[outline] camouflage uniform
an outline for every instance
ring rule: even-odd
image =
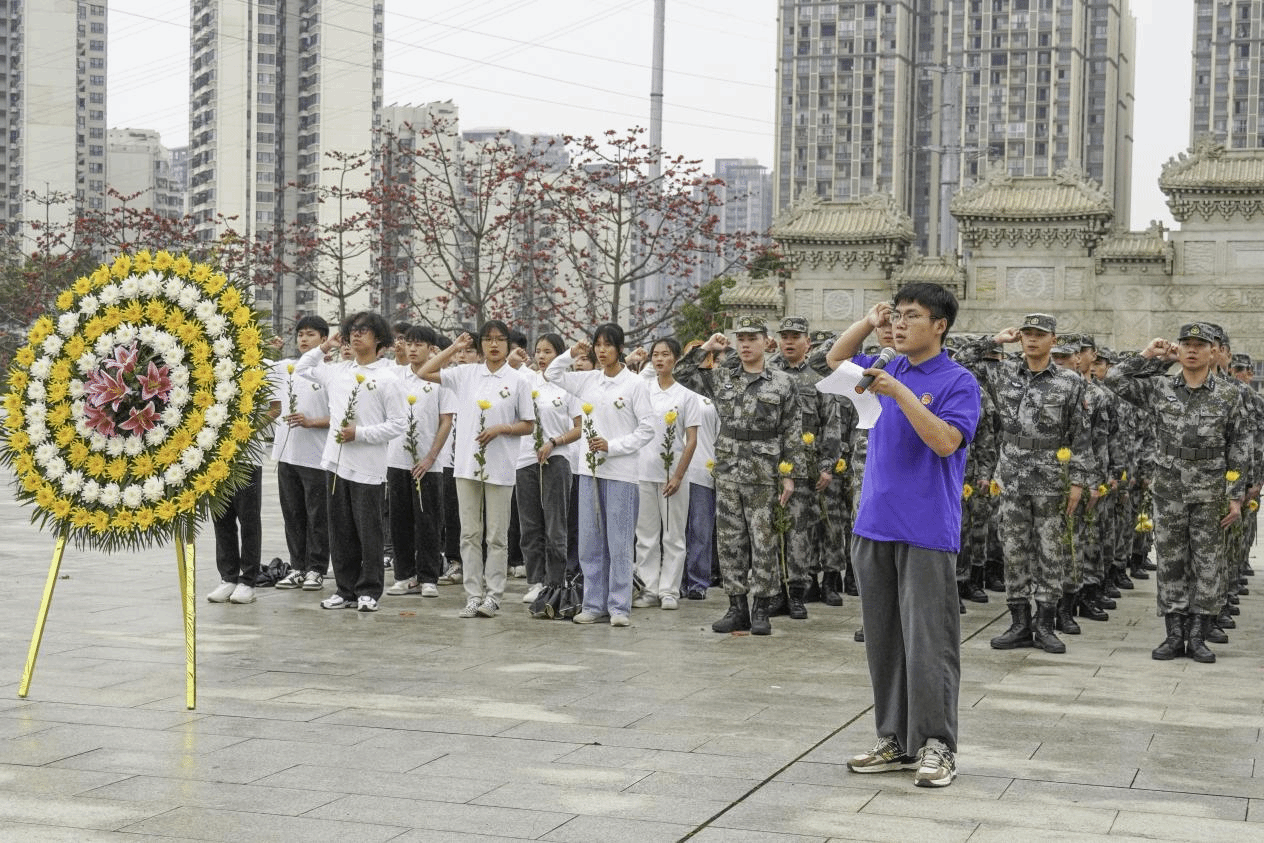
[[[1187,388],[1183,374],[1167,375],[1168,361],[1133,357],[1113,367],[1106,381],[1119,396],[1144,409],[1155,421],[1157,446],[1154,464],[1153,492],[1156,554],[1158,561],[1158,614],[1217,615],[1225,593],[1225,571],[1221,562],[1225,533],[1217,524],[1228,507],[1227,499],[1243,497],[1246,481],[1243,467],[1250,465],[1249,421],[1241,393],[1212,375],[1199,388]],[[1235,482],[1226,482],[1226,472],[1232,469],[1241,474]]]
[[[1032,372],[1023,360],[1004,360],[993,370],[994,390],[1001,434],[1001,447],[995,475],[1002,489],[998,507],[998,537],[1004,549],[1007,600],[1024,602],[1034,596],[1038,604],[1053,605],[1060,599],[1069,561],[1068,549],[1064,541],[1066,485],[1086,487],[1091,482],[1094,462],[1084,396],[1086,386],[1083,379],[1052,364],[1040,372]],[[989,338],[964,344],[957,358],[964,366],[976,363],[993,345]],[[1069,447],[1072,456],[1065,466],[1057,461],[1056,451]]]
[[[996,405],[987,389],[981,388],[980,418],[975,435],[969,445],[964,481],[971,491],[963,503],[961,549],[958,555],[956,575],[959,583],[966,583],[972,576],[981,584],[983,567],[987,558],[988,527],[991,511],[989,484],[994,475],[998,456],[997,415]]]
[[[1112,442],[1118,435],[1118,424],[1113,395],[1095,382],[1085,382],[1085,397],[1094,457],[1091,487],[1087,488],[1075,515],[1075,559],[1065,585],[1065,591],[1076,591],[1083,585],[1096,586],[1104,582],[1111,563],[1102,552],[1102,538],[1114,534],[1114,502],[1109,491],[1109,482],[1114,473],[1115,457],[1112,451]],[[1096,501],[1090,513],[1088,506],[1090,498],[1089,489],[1098,490],[1104,486],[1108,492]]]
[[[715,446],[714,474],[717,499],[717,544],[724,589],[730,596],[747,594],[746,571],[751,569],[750,593],[757,598],[772,597],[780,592],[779,539],[773,528],[774,506],[780,493],[779,462],[802,463],[802,421],[796,385],[789,375],[766,366],[760,374],[748,374],[739,366],[723,365],[708,369],[698,368],[705,354],[696,347],[677,364],[674,376],[687,387],[713,400],[721,422]]]

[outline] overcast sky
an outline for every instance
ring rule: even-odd
[[[590,134],[648,124],[653,0],[425,0],[424,4],[387,0],[385,103],[418,103],[451,99],[459,105],[463,128],[503,126],[526,132]],[[702,159],[709,170],[718,157],[753,157],[772,167],[776,13],[776,0],[667,0],[666,66],[663,147],[670,153]],[[157,129],[169,147],[187,143],[188,55],[188,4],[147,0],[109,0],[109,126]],[[1131,0],[1138,23],[1137,89],[1132,227],[1139,228],[1156,218],[1172,224],[1156,183],[1161,163],[1188,146],[1192,0]]]

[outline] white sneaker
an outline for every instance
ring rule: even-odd
[[[479,617],[491,618],[495,617],[500,606],[494,598],[487,596],[478,607],[476,612]]]
[[[528,590],[522,599],[522,603],[529,604],[533,602],[539,595],[543,588],[542,584],[538,583],[530,585]]]
[[[460,565],[451,565],[442,576],[438,577],[438,584],[443,585],[454,585],[463,583],[463,575]]]
[[[357,606],[358,611],[363,612],[374,612],[378,611],[378,601],[370,596],[365,595],[358,597]]]
[[[275,588],[280,589],[296,589],[302,586],[304,579],[304,573],[300,570],[293,570],[284,577],[275,583]]]
[[[479,597],[469,597],[465,606],[457,615],[461,618],[473,618],[477,616],[478,610],[483,602],[483,598]]]
[[[585,610],[574,616],[573,622],[577,624],[593,624],[600,620],[605,619],[607,615],[590,612]]]
[[[302,590],[313,591],[323,590],[323,585],[324,575],[314,571],[308,571],[305,576],[302,585]]]
[[[421,586],[421,596],[425,598],[436,598],[440,595],[437,586],[432,583],[423,583]]]
[[[421,594],[421,586],[415,577],[410,579],[401,581],[396,581],[391,587],[387,589],[386,593],[393,596]]]
[[[237,588],[237,584],[232,582],[222,581],[221,584],[208,594],[207,598],[209,602],[216,603],[227,603]]]
[[[238,583],[229,597],[229,602],[236,604],[246,604],[254,602],[256,598],[254,588],[243,583]]]
[[[663,610],[674,610],[678,609],[678,601],[676,597],[670,595],[666,595],[660,598],[660,608]]]
[[[656,596],[648,594],[641,594],[634,599],[630,605],[634,608],[650,608],[658,606],[660,601]]]
[[[630,620],[628,615],[617,613],[612,613],[610,617],[610,625],[613,627],[626,627],[630,626]]]
[[[511,567],[508,572],[510,577],[515,579],[526,578],[526,570],[525,566],[520,565]]]
[[[350,607],[354,607],[356,603],[345,599],[336,593],[321,601],[320,606],[324,609],[340,609]]]

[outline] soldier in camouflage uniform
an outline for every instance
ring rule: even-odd
[[[1155,420],[1158,450],[1153,483],[1155,544],[1158,566],[1157,601],[1159,613],[1165,618],[1166,638],[1152,653],[1154,659],[1168,660],[1184,654],[1199,662],[1215,662],[1215,655],[1204,643],[1225,594],[1225,573],[1221,558],[1226,529],[1239,520],[1247,483],[1242,469],[1251,459],[1249,439],[1243,435],[1250,423],[1241,393],[1211,374],[1213,326],[1198,322],[1183,325],[1176,344],[1156,337],[1138,357],[1125,360],[1112,369],[1107,378],[1117,395],[1147,410]],[[1174,375],[1165,374],[1172,363],[1180,361],[1181,371]]]
[[[768,359],[769,366],[787,373],[796,383],[802,420],[803,460],[797,461],[790,475],[796,486],[787,506],[792,525],[787,533],[786,570],[782,572],[786,592],[784,605],[774,605],[773,614],[786,613],[793,619],[806,619],[808,614],[805,606],[809,577],[815,582],[814,570],[820,567],[818,556],[822,543],[824,495],[834,478],[833,473],[841,445],[841,427],[836,397],[822,393],[814,387],[822,376],[808,365],[807,354],[810,344],[808,319],[791,315],[783,319],[779,327],[780,351]]]
[[[998,442],[996,426],[996,406],[989,392],[980,381],[981,403],[979,421],[973,438],[969,444],[963,491],[961,547],[957,561],[957,575],[959,599],[980,603],[990,602],[984,586],[984,568],[987,557],[988,528],[991,512],[989,488],[995,469],[998,452]],[[950,338],[949,346],[961,346]],[[977,380],[979,375],[970,368]]]
[[[1069,559],[1064,533],[1070,516],[1091,480],[1094,460],[1084,398],[1085,381],[1051,363],[1051,351],[1056,339],[1056,318],[1040,313],[1026,315],[1020,328],[1009,328],[986,340],[964,344],[958,356],[964,366],[981,359],[991,342],[1003,344],[1022,340],[1023,360],[1004,360],[997,370],[995,391],[1001,430],[1001,449],[996,474],[1001,489],[998,535],[1003,544],[1006,563],[1006,592],[1012,620],[1011,628],[990,642],[997,649],[1034,646],[1051,653],[1065,653],[1065,646],[1054,633],[1057,604],[1061,597]],[[1037,605],[1034,625],[1030,600],[1034,596]],[[1065,462],[1056,455],[1069,450]]]
[[[766,366],[763,352],[768,330],[762,320],[741,316],[735,327],[739,365],[698,368],[708,351],[720,351],[730,344],[725,334],[715,334],[704,345],[689,352],[676,366],[675,376],[683,385],[713,400],[721,423],[716,443],[714,472],[717,500],[717,544],[724,587],[730,599],[729,611],[711,627],[718,633],[749,629],[755,635],[770,635],[769,600],[780,591],[779,537],[774,531],[774,506],[784,507],[794,491],[794,481],[778,468],[786,462],[792,466],[802,462],[802,420],[796,385],[789,375]],[[746,574],[749,565],[751,572],[750,590],[755,600],[748,604]]]
[[[849,571],[852,510],[852,499],[850,493],[850,438],[857,422],[854,405],[843,396],[827,395],[837,407],[840,433],[837,452],[824,455],[834,460],[831,482],[822,494],[824,513],[822,517],[821,544],[817,558],[820,569],[819,600],[829,606],[843,605],[844,577]],[[811,334],[812,348],[808,356],[809,365],[824,377],[828,371],[828,365],[822,373],[816,359],[825,353],[837,338],[833,332],[816,331]],[[813,599],[814,572],[809,580],[808,601]]]
[[[1141,443],[1145,440],[1144,426],[1145,422],[1140,410],[1117,396],[1104,381],[1116,355],[1109,349],[1102,347],[1095,350],[1094,360],[1090,371],[1093,381],[1110,394],[1116,417],[1116,433],[1111,442],[1111,453],[1113,462],[1111,495],[1115,511],[1111,532],[1103,531],[1101,544],[1103,557],[1115,572],[1118,580],[1120,570],[1128,575],[1128,579],[1149,580],[1149,575],[1141,561],[1132,559],[1132,546],[1139,504],[1143,491],[1138,484]]]
[[[1258,533],[1258,515],[1261,488],[1258,482],[1248,490],[1247,508],[1244,512],[1244,546],[1247,551],[1254,546]],[[1253,382],[1254,370],[1252,359],[1248,354],[1234,353],[1231,359],[1231,375],[1249,388]],[[1250,387],[1249,392],[1251,399],[1251,414],[1259,426],[1264,427],[1264,395]],[[1249,552],[1242,557],[1239,585],[1246,587],[1246,577],[1254,574],[1247,558]],[[1245,594],[1250,593],[1240,589],[1240,593]]]

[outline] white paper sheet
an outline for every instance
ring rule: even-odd
[[[823,393],[841,395],[851,400],[857,410],[858,418],[858,428],[863,429],[871,429],[881,413],[881,405],[876,395],[867,391],[860,394],[856,394],[855,387],[863,376],[864,370],[849,360],[845,360],[834,372],[817,383],[816,388]]]

